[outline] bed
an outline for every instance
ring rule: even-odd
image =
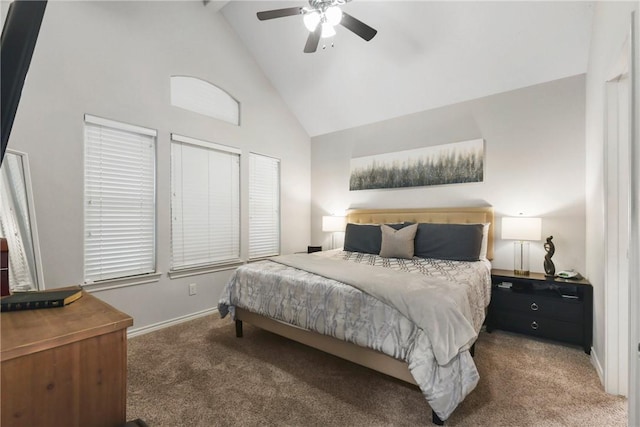
[[[442,424],[475,387],[480,377],[473,361],[474,343],[484,320],[491,293],[490,262],[493,256],[493,209],[489,207],[409,209],[356,209],[348,212],[344,249],[284,256],[245,264],[237,269],[225,287],[218,305],[221,316],[231,314],[236,322],[236,335],[241,338],[243,321],[418,386],[432,409],[433,423]],[[381,236],[381,243],[368,239],[377,227]],[[426,242],[431,245],[444,239],[444,246],[432,247],[418,246]],[[409,243],[413,250],[409,256],[405,253]],[[470,242],[459,249],[461,241]]]

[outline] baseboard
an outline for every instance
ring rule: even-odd
[[[135,328],[129,329],[127,334],[127,338],[131,338],[142,335],[159,330],[185,322],[219,312],[215,306],[214,308],[204,310],[187,315],[168,320],[145,326],[139,328]]]
[[[601,363],[600,362],[596,353],[592,346],[590,354],[591,363],[594,367],[595,368],[601,383],[602,384],[604,390],[604,374]]]

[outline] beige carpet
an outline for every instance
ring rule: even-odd
[[[128,419],[141,418],[151,426],[399,426],[431,425],[431,410],[418,389],[396,380],[245,324],[244,338],[236,338],[233,323],[228,319],[220,320],[216,314],[138,337],[129,340]],[[489,334],[482,331],[476,347],[475,359],[481,376],[479,385],[456,410],[446,424],[451,426],[626,426],[626,399],[605,394],[587,355],[579,349],[534,340],[498,331]]]

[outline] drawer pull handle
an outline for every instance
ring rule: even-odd
[[[540,308],[539,307],[535,302],[530,305],[532,306],[530,306],[532,311],[536,311]]]
[[[534,330],[537,330],[538,329],[538,325],[536,321],[533,321],[531,324],[531,328]]]

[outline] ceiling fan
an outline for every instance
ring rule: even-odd
[[[309,0],[309,7],[294,7],[258,12],[257,16],[260,21],[296,15],[303,15],[303,20],[306,27],[310,32],[304,50],[305,53],[312,53],[316,51],[319,43],[320,38],[330,37],[335,35],[335,31],[334,26],[341,25],[354,33],[366,41],[370,41],[378,31],[341,10],[339,6],[343,5],[350,0]]]

